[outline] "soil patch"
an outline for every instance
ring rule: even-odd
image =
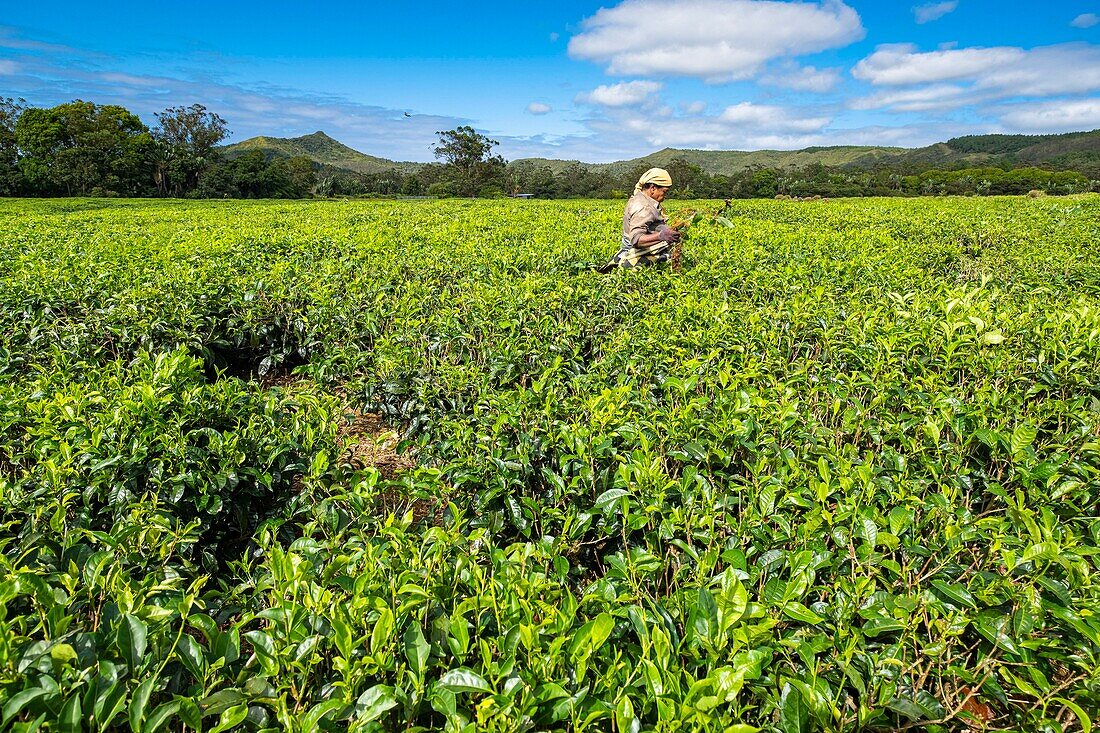
[[[383,479],[391,481],[416,468],[417,463],[410,455],[397,453],[398,436],[385,422],[381,415],[374,413],[367,413],[348,408],[339,429],[339,436],[344,460],[356,468],[372,467],[378,470]],[[385,489],[377,498],[382,513],[402,516],[411,511],[415,523],[426,521],[436,525],[442,524],[443,512],[446,502],[443,497],[423,498],[405,493],[398,485]]]
[[[396,453],[398,439],[395,432],[389,429],[380,415],[373,413],[366,413],[355,410],[348,410],[340,426],[339,436],[345,459],[354,466],[361,468],[372,467],[376,468],[384,479],[391,480],[417,466],[409,456]]]
[[[380,414],[362,411],[352,406],[348,395],[338,387],[333,393],[342,401],[342,415],[337,426],[337,438],[341,462],[355,470],[374,468],[386,484],[380,485],[376,500],[381,513],[402,516],[411,511],[415,522],[428,521],[437,525],[442,524],[443,512],[447,502],[446,497],[419,497],[410,493],[395,480],[412,471],[419,465],[414,455],[397,451],[400,441],[398,434]],[[281,370],[255,379],[267,389],[276,388],[294,391],[296,386],[306,384],[314,386],[308,379]],[[301,475],[294,477],[294,489],[301,491]]]

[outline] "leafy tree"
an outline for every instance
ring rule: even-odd
[[[19,117],[14,127],[15,142],[21,152],[18,164],[27,189],[37,193],[48,194],[60,192],[60,188],[53,179],[54,162],[63,136],[61,125],[49,109],[31,108],[24,111]]]
[[[750,189],[753,195],[757,197],[772,198],[780,192],[780,184],[778,171],[770,168],[765,168],[754,171],[750,179]]]
[[[944,145],[956,151],[967,153],[1007,154],[1015,153],[1032,146],[1042,143],[1071,137],[1071,135],[1021,135],[990,134],[959,137],[948,140]]]
[[[436,157],[464,171],[471,171],[480,163],[489,160],[492,148],[500,143],[478,133],[471,126],[461,126],[453,130],[436,132],[440,139],[438,144],[432,148]]]
[[[443,198],[450,198],[459,195],[455,182],[448,180],[441,180],[427,186],[426,191],[428,195]]]
[[[511,172],[513,193],[529,193],[541,198],[551,198],[556,196],[557,190],[553,170],[547,164],[534,164],[529,163],[522,165],[517,165]]]
[[[194,196],[200,198],[243,198],[242,194],[236,184],[235,173],[235,159],[210,165],[204,173],[196,188],[193,192]]]
[[[444,181],[452,170],[449,166],[439,163],[429,163],[420,168],[416,175],[417,178],[423,191],[427,192],[432,185]]]
[[[152,131],[156,144],[155,169],[155,181],[160,192],[165,195],[180,196],[195,189],[203,172],[220,158],[215,146],[229,135],[226,121],[200,104],[193,104],[188,107],[173,107],[156,114],[159,126]]]
[[[394,168],[370,174],[363,175],[364,186],[372,193],[387,195],[394,195],[401,191],[404,183],[404,177],[402,173]]]
[[[264,152],[258,150],[249,150],[232,161],[228,165],[233,175],[233,180],[238,188],[242,197],[249,198],[260,198],[264,196],[266,186],[270,178],[267,174],[268,166]]]
[[[712,190],[711,179],[701,167],[681,158],[673,158],[665,167],[674,182],[676,196],[682,198],[703,198],[716,195]]]
[[[418,176],[414,175],[406,175],[403,181],[400,191],[401,195],[414,196],[424,195],[424,187],[422,182]]]
[[[15,129],[16,122],[26,106],[26,100],[0,97],[0,195],[15,195],[21,187],[22,177],[18,167],[18,147],[16,142]]]
[[[559,172],[556,177],[559,197],[609,197],[614,182],[606,174],[595,172],[582,164],[576,162],[572,162]],[[630,183],[632,190],[634,184]]]
[[[63,193],[67,195],[110,194],[140,195],[145,192],[145,182],[148,176],[152,139],[148,130],[138,117],[121,106],[103,105],[78,100],[48,109],[29,108],[21,113],[14,127],[14,138],[20,152],[19,166],[27,183],[34,192],[48,194]]]
[[[491,155],[492,148],[500,143],[479,133],[470,126],[461,126],[453,130],[437,132],[439,143],[432,148],[436,157],[446,162],[448,182],[453,183],[457,195],[466,196],[473,196],[480,190],[493,186],[503,188],[505,181],[505,162],[502,157]]]
[[[287,193],[290,198],[299,198],[308,197],[312,191],[316,182],[316,173],[313,161],[305,156],[294,156],[285,161],[288,185]]]
[[[312,161],[306,156],[296,156],[288,159],[282,158],[269,161],[259,177],[259,185],[255,193],[256,197],[271,198],[302,198],[310,195],[315,179]]]
[[[197,196],[208,198],[302,198],[310,195],[315,182],[314,164],[308,157],[298,156],[288,159],[267,160],[263,151],[254,149],[245,152],[232,159],[212,164],[205,171],[195,190]],[[333,181],[329,179],[324,188],[327,196],[336,193]]]

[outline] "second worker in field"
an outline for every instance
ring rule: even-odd
[[[680,240],[680,232],[668,226],[661,204],[672,185],[671,177],[665,169],[652,168],[642,175],[635,187],[633,196],[628,200],[624,213],[623,221],[621,247],[612,260],[601,270],[609,271],[615,267],[628,267],[645,266],[667,261],[677,266],[679,252],[676,245]]]

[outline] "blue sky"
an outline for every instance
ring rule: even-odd
[[[1046,133],[1100,128],[1100,2],[956,0],[904,3],[845,0],[618,0],[535,4],[514,2],[373,4],[334,1],[323,5],[284,2],[155,4],[130,2],[94,4],[56,0],[49,3],[8,3],[0,12],[0,93],[43,106],[78,99],[125,105],[153,125],[157,110],[198,102],[225,117],[236,141],[256,135],[293,136],[321,130],[366,153],[401,160],[431,160],[435,132],[466,123],[500,141],[499,152],[509,159],[541,156],[599,162],[640,156],[664,147],[723,149],[795,149],[813,145],[866,144],[918,146],[960,135],[991,132]]]

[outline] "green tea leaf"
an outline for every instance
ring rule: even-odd
[[[614,718],[616,730],[625,733],[639,733],[641,729],[641,720],[636,716],[633,705],[630,699],[629,695],[623,695],[614,710]]]
[[[78,655],[71,645],[63,643],[52,646],[50,651],[50,655],[53,661],[59,666],[66,666],[72,664],[77,661]]]
[[[132,670],[136,670],[143,660],[147,642],[147,628],[144,622],[131,614],[124,614],[117,629],[118,644],[120,651]]]
[[[66,702],[62,709],[58,722],[58,730],[61,733],[76,733],[83,730],[82,721],[83,717],[82,712],[81,696],[78,694],[73,694]]]
[[[377,720],[389,710],[395,707],[399,704],[393,693],[393,687],[381,685],[375,685],[361,694],[354,704],[354,717],[358,722],[367,723]]]
[[[809,624],[817,624],[826,620],[801,603],[796,601],[788,601],[783,606],[783,613],[792,618],[798,621]]]
[[[241,691],[235,688],[231,688],[218,691],[204,698],[199,703],[204,715],[221,715],[231,708],[239,706],[246,702],[247,698]]]
[[[1013,431],[1010,442],[1010,450],[1015,455],[1020,453],[1034,442],[1037,435],[1037,431],[1035,427],[1024,424],[1020,424]]]
[[[492,693],[492,688],[483,678],[471,670],[464,667],[450,670],[440,678],[439,684],[454,693],[468,693],[477,692]]]
[[[779,726],[783,733],[807,733],[811,730],[810,709],[808,702],[804,699],[800,691],[788,683],[783,686],[781,693],[779,711],[780,711]]]
[[[276,675],[280,668],[273,641],[266,632],[256,630],[248,632],[244,636],[252,645],[254,653],[265,673],[270,676]]]
[[[718,595],[717,599],[719,612],[721,616],[723,626],[727,628],[734,623],[742,618],[748,607],[748,593],[740,579],[732,575],[725,585],[723,592]]]
[[[594,510],[603,514],[607,514],[616,509],[618,501],[624,497],[629,496],[629,492],[625,489],[613,488],[603,492],[595,501]]]
[[[10,698],[5,704],[3,710],[3,721],[5,725],[13,718],[32,702],[49,694],[49,690],[42,688],[32,688],[17,693]]]
[[[201,647],[195,639],[184,633],[180,638],[177,648],[177,652],[182,663],[197,681],[204,682],[206,669],[206,661]]]
[[[244,722],[248,715],[248,705],[241,703],[224,709],[220,713],[217,724],[206,733],[222,733],[231,730]]]
[[[942,719],[946,712],[941,703],[924,690],[916,692],[912,697],[895,697],[887,703],[886,707],[891,710],[904,716],[913,722],[937,720]]]
[[[414,621],[406,631],[403,638],[405,656],[414,674],[422,679],[430,651],[430,647],[425,638],[419,624]]]
[[[902,631],[906,628],[903,623],[895,619],[886,617],[877,616],[864,621],[862,628],[864,635],[874,637],[882,634]]]
[[[977,610],[978,605],[976,600],[962,584],[949,584],[936,578],[931,584],[939,594],[945,597],[957,605]]]
[[[1011,636],[1011,616],[1004,615],[992,611],[988,612],[982,612],[974,622],[974,628],[984,637],[995,645],[1012,654],[1019,654],[1019,650]]]
[[[142,728],[142,733],[157,733],[161,728],[167,724],[170,719],[178,713],[181,703],[180,699],[176,699],[160,704],[153,712]]]
[[[711,640],[718,632],[718,607],[713,594],[707,588],[699,588],[697,592],[697,601],[694,626],[695,633],[700,637]]]
[[[345,707],[345,703],[339,699],[323,701],[315,705],[301,717],[301,732],[308,733],[319,729],[320,721]]]
[[[148,704],[151,694],[158,679],[153,676],[144,680],[138,685],[133,694],[129,708],[129,722],[133,733],[141,733],[145,719],[145,710]]]
[[[92,714],[96,722],[106,730],[111,723],[124,708],[127,694],[126,686],[120,681],[112,684],[98,694],[93,705]]]
[[[596,618],[586,623],[577,631],[569,648],[569,655],[574,659],[582,657],[586,658],[597,652],[609,636],[614,627],[614,620],[608,613],[602,613]]]
[[[1080,705],[1073,701],[1062,697],[1055,697],[1052,702],[1063,705],[1075,714],[1078,720],[1082,733],[1091,733],[1092,727],[1092,721],[1090,717]]]
[[[390,641],[394,630],[394,613],[388,608],[383,608],[380,613],[379,617],[376,621],[373,628],[370,639],[370,650],[373,655],[376,655],[383,651]]]

